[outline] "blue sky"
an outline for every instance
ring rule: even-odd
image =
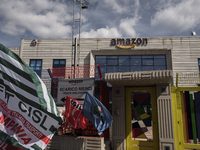
[[[199,37],[200,31],[200,1],[198,0],[86,0],[89,2],[88,9],[82,10],[81,21],[81,38],[101,38],[134,37],[160,37],[183,36],[191,36],[190,31],[194,30]],[[72,38],[73,8],[74,0],[0,0],[0,43],[8,47],[15,46],[20,47],[21,38],[30,39],[41,39],[45,38],[49,39],[60,38]],[[76,10],[75,19],[79,18],[79,9],[77,4]],[[78,31],[78,22],[75,25],[75,34],[77,37]]]

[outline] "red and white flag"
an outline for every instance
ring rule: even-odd
[[[83,129],[87,128],[88,123],[89,125],[89,120],[84,117],[82,113],[83,110],[81,105],[80,104],[77,100],[72,98],[68,96],[66,98],[66,112],[65,116],[67,120],[73,128],[78,129]]]

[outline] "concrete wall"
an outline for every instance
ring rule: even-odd
[[[125,150],[126,148],[126,130],[125,121],[126,123],[125,116],[125,92],[124,94],[125,88],[122,84],[122,86],[116,86],[114,85],[112,89],[112,111],[113,117],[112,132],[113,148],[116,150]],[[116,110],[119,109],[119,115],[116,114]],[[117,91],[119,92],[116,92]]]
[[[9,49],[15,53],[15,54],[19,55],[20,51],[20,47],[8,47],[8,49]]]
[[[104,138],[94,137],[84,137],[80,136],[75,137],[71,136],[62,136],[54,135],[54,136],[47,146],[44,150],[77,150],[89,150],[93,149],[98,150],[106,150],[105,148],[106,146],[104,144]]]

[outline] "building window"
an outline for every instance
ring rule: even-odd
[[[65,59],[54,59],[53,62],[53,68],[56,68],[65,67],[66,61]]]
[[[102,75],[104,78],[105,73],[120,72],[130,72],[141,71],[160,70],[166,70],[166,59],[165,55],[125,55],[123,56],[113,55],[111,56],[96,56],[95,59],[95,63],[96,65],[99,64],[101,69]],[[200,60],[199,63],[200,65]]]
[[[42,70],[42,59],[31,59],[30,62],[29,66],[31,66],[29,67],[35,71],[38,70]]]
[[[34,70],[37,74],[40,78],[41,77],[42,67],[42,59],[30,59],[30,63],[29,64],[30,68]]]

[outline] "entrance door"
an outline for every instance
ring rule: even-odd
[[[158,142],[158,131],[157,110],[156,95],[156,91],[155,87],[127,87],[126,90],[126,138],[127,150],[158,150],[159,143]]]

